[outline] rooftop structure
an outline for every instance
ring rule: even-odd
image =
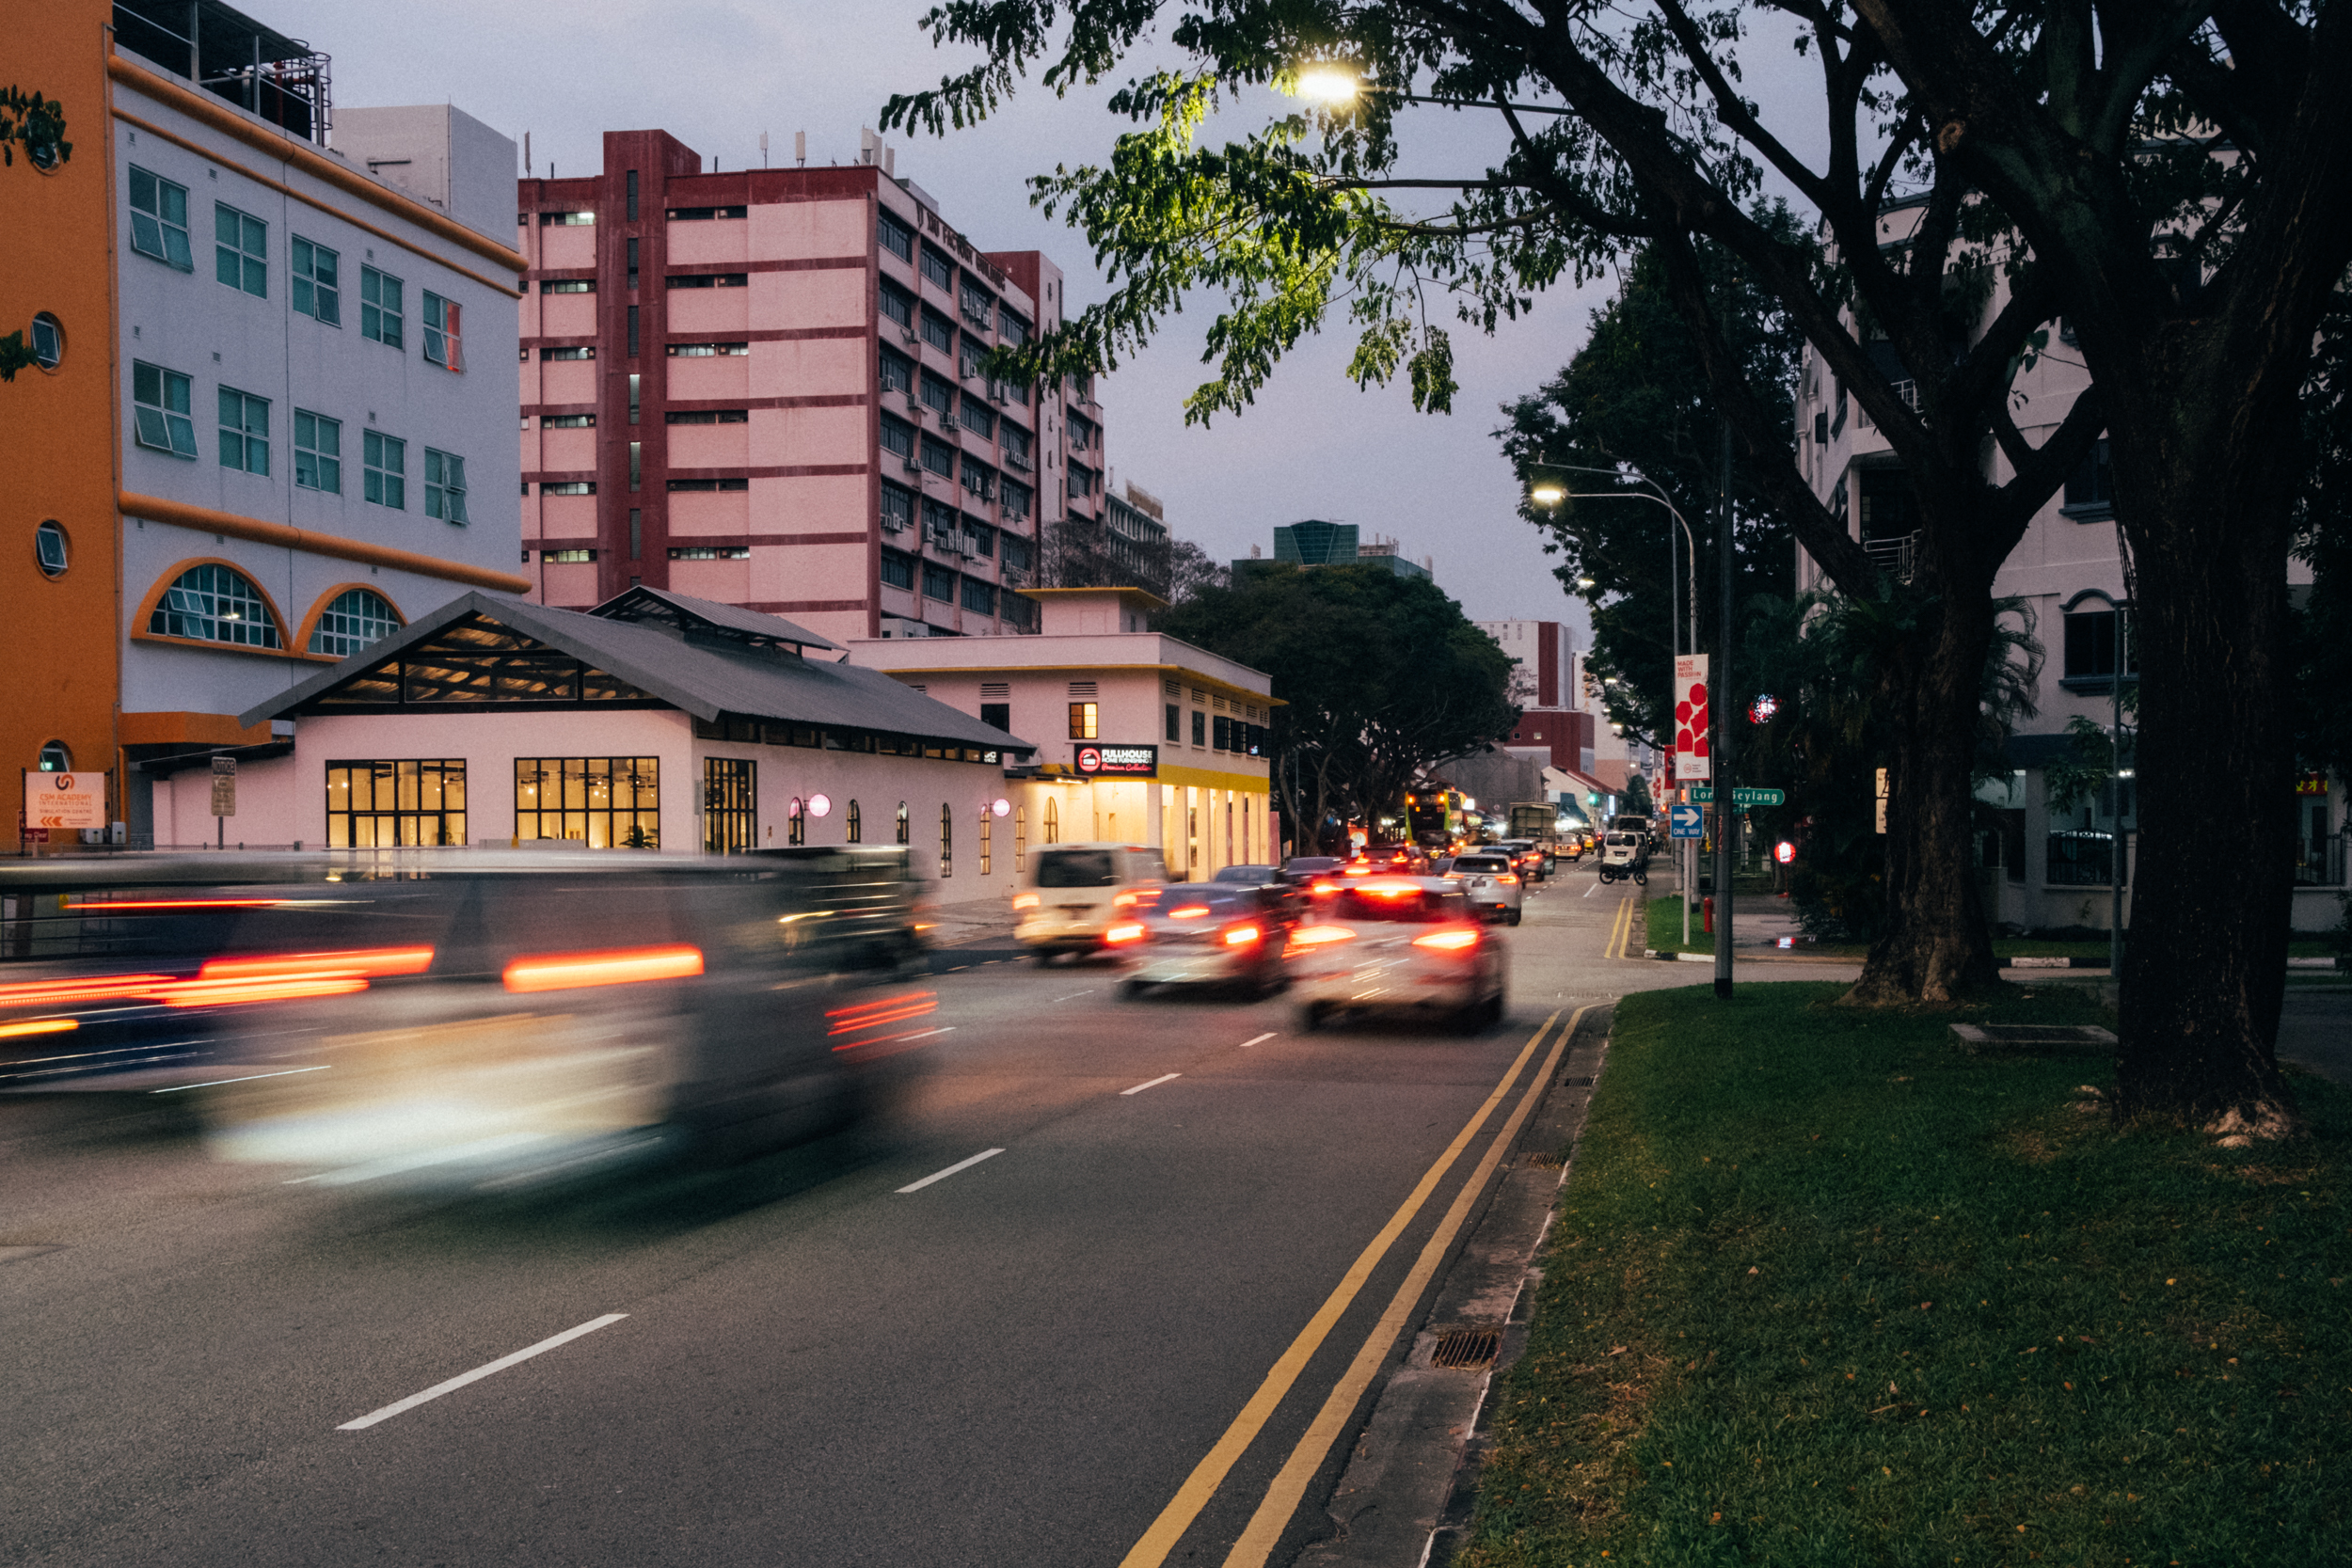
[[[1429,578],[1434,575],[1428,562],[1417,563],[1403,556],[1397,541],[1377,536],[1367,542],[1360,539],[1357,525],[1311,518],[1292,525],[1279,525],[1273,529],[1274,554],[1270,564],[1314,565],[1381,565],[1400,577]],[[1270,563],[1253,548],[1252,557],[1232,562],[1235,580]]]

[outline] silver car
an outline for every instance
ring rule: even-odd
[[[1300,998],[1299,1027],[1311,1032],[1337,1015],[1359,1011],[1404,1012],[1445,1017],[1470,1030],[1499,1022],[1504,1008],[1505,956],[1501,938],[1479,922],[1458,884],[1439,878],[1375,877],[1349,882],[1326,903],[1318,919],[1292,931],[1287,948],[1289,974]]]
[[[1141,915],[1149,939],[1130,949],[1133,969],[1119,988],[1122,996],[1135,997],[1163,987],[1229,987],[1263,997],[1279,990],[1285,982],[1283,957],[1288,922],[1272,904],[1270,891],[1227,883],[1173,885]]]
[[[1498,849],[1488,852],[1471,852],[1456,857],[1446,873],[1447,879],[1458,882],[1469,900],[1481,915],[1515,927],[1521,923],[1523,885],[1513,857],[1505,850]]]

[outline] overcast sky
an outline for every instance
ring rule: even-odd
[[[915,25],[920,1],[580,0],[563,8],[515,0],[245,0],[247,12],[332,55],[335,100],[353,106],[449,102],[519,141],[529,131],[537,172],[596,173],[605,130],[664,128],[726,170],[758,163],[760,133],[770,133],[771,163],[789,164],[795,131],[807,132],[810,164],[850,163],[887,94],[930,84],[962,58],[936,51]],[[1184,425],[1182,400],[1205,375],[1199,356],[1216,301],[1200,299],[1147,351],[1101,383],[1112,469],[1164,499],[1170,528],[1222,560],[1271,546],[1273,526],[1316,515],[1396,538],[1411,558],[1434,557],[1437,578],[1472,617],[1582,620],[1581,609],[1560,589],[1534,531],[1515,516],[1516,486],[1494,436],[1502,402],[1536,388],[1574,354],[1607,284],[1551,294],[1492,339],[1454,324],[1459,392],[1452,417],[1417,415],[1401,385],[1359,392],[1343,372],[1352,345],[1343,329],[1329,332],[1283,363],[1256,405],[1206,430]],[[1059,99],[1031,83],[1000,118],[940,140],[897,136],[897,171],[927,188],[950,221],[988,249],[1042,249],[1066,270],[1073,307],[1103,298],[1104,289],[1079,235],[1030,208],[1025,180],[1057,165],[1102,161],[1123,124],[1102,109],[1109,83]],[[1484,117],[1421,109],[1406,141],[1419,173],[1477,172],[1501,146]],[[1247,108],[1274,109],[1268,93]]]

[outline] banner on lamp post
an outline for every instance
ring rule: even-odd
[[[1675,661],[1674,712],[1675,731],[1675,777],[1679,783],[1708,782],[1712,780],[1709,736],[1708,655],[1677,655]]]

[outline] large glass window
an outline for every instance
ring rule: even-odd
[[[936,248],[927,245],[923,249],[920,265],[921,275],[926,281],[943,290],[952,291],[955,276],[955,268],[949,258]]]
[[[294,310],[310,315],[323,324],[340,325],[339,253],[296,235],[292,242],[291,294]]]
[[[257,297],[267,297],[267,224],[225,203],[215,203],[215,245],[216,277],[221,283]]]
[[[361,329],[363,337],[397,349],[404,347],[404,280],[363,264],[361,277]]]
[[[464,759],[407,759],[404,760],[339,760],[326,763],[327,845],[335,848],[462,846],[466,843],[466,763]]]
[[[147,629],[151,633],[269,649],[282,647],[279,632],[265,600],[249,579],[227,565],[206,564],[194,567],[175,580],[155,606]]]
[[[308,652],[345,657],[355,655],[400,629],[403,624],[389,603],[383,596],[366,589],[352,589],[337,596],[321,614],[309,641]]]
[[[132,248],[183,271],[193,271],[192,252],[187,224],[187,189],[132,165],[129,181],[132,211]]]
[[[659,757],[516,758],[516,835],[518,840],[560,839],[582,842],[592,847],[660,847]]]
[[[708,853],[744,853],[757,847],[757,826],[755,803],[755,761],[710,756],[705,762],[705,851]]]
[[[465,524],[469,521],[466,506],[466,475],[462,457],[427,448],[424,452],[425,510],[428,515],[454,524]]]
[[[294,414],[295,484],[333,494],[341,494],[340,436],[341,420],[297,409]]]
[[[264,476],[270,473],[268,433],[269,401],[223,386],[218,388],[219,466]]]
[[[427,290],[422,294],[423,338],[423,356],[427,362],[442,366],[454,373],[464,371],[461,332],[461,306]]]
[[[142,362],[134,361],[135,439],[137,445],[189,459],[198,457],[193,427],[191,382],[189,376]]]
[[[877,225],[877,236],[881,245],[903,261],[912,260],[914,241],[913,231],[908,226],[886,209],[878,209]]]
[[[921,316],[921,334],[924,341],[944,354],[953,354],[955,341],[955,330],[948,318],[927,308]]]
[[[363,447],[364,469],[364,498],[368,502],[394,509],[405,509],[405,441],[374,431],[365,433]]]

